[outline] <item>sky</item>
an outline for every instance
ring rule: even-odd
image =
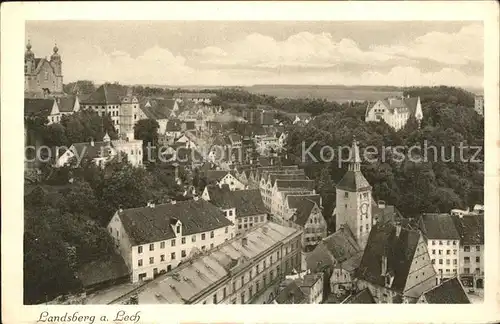
[[[447,21],[386,21],[382,22],[356,21],[277,22],[266,21],[27,21],[25,33],[26,40],[30,40],[35,57],[49,57],[56,42],[63,60],[64,83],[80,80],[92,80],[97,83],[118,81],[123,84],[192,85],[314,84],[329,85],[390,85],[401,86],[424,85],[442,85],[483,88],[483,22],[465,21],[461,22]]]

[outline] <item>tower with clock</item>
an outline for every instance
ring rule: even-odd
[[[348,169],[341,181],[336,185],[336,230],[339,230],[341,226],[348,226],[360,247],[364,250],[372,225],[372,188],[361,172],[361,161],[358,143],[354,137],[352,144]]]

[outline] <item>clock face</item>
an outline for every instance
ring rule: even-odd
[[[366,213],[367,215],[368,208],[368,204],[366,203],[362,203],[360,207],[361,214],[365,215]]]

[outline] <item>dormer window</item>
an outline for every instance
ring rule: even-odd
[[[176,227],[176,233],[179,234],[180,234],[181,227],[182,226],[178,225]]]

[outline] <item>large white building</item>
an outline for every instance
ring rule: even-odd
[[[415,98],[403,97],[396,98],[396,96],[382,100],[380,100],[373,104],[369,104],[366,111],[365,120],[366,122],[372,121],[377,122],[383,120],[389,125],[395,129],[398,130],[405,126],[410,116],[414,116],[418,123],[422,120],[423,114],[420,99],[420,97]]]
[[[107,228],[115,243],[117,249],[125,261],[131,273],[132,282],[154,278],[161,273],[170,271],[184,261],[188,260],[198,253],[211,249],[233,238],[235,234],[234,223],[234,216],[225,216],[220,209],[202,199],[195,199],[158,205],[150,203],[148,206],[117,211],[108,224]]]
[[[423,214],[419,220],[421,230],[427,242],[427,248],[431,258],[431,262],[434,266],[437,275],[436,280],[436,285],[440,284],[444,279],[448,279],[457,276],[459,271],[460,249],[460,236],[456,229],[451,216],[448,214]]]
[[[137,292],[137,299],[139,304],[256,304],[270,303],[275,298],[278,287],[286,275],[296,271],[300,271],[300,231],[295,229],[278,225],[271,222],[266,222],[241,235],[235,237],[215,248],[199,255],[163,276],[147,284]],[[127,298],[117,300],[118,303],[127,303]]]

